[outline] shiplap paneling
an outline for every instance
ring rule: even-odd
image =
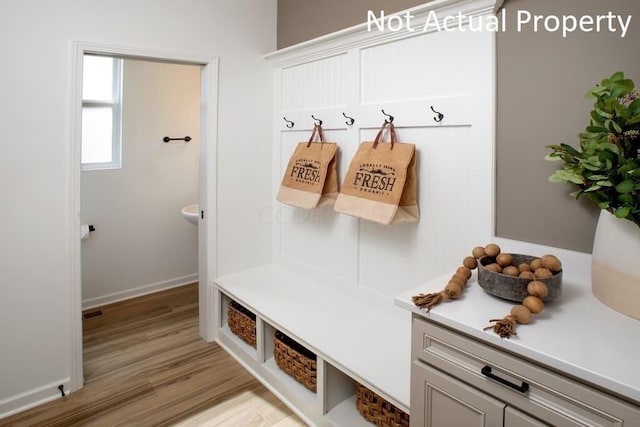
[[[396,295],[456,267],[474,246],[487,243],[492,233],[493,131],[493,34],[452,31],[423,33],[405,38],[352,48],[325,56],[315,56],[276,68],[276,117],[279,121],[283,115],[297,124],[289,130],[283,121],[278,123],[276,164],[278,185],[296,143],[307,139],[313,123],[311,113],[322,120],[329,141],[339,142],[338,176],[341,184],[350,162],[362,141],[372,141],[384,119],[381,110],[394,115],[399,141],[416,143],[418,175],[418,200],[421,216],[419,223],[384,226],[333,212],[330,208],[307,211],[280,205],[276,208],[275,260],[322,279],[328,286],[337,285],[347,293],[391,299]],[[346,110],[356,121],[349,127],[340,114]],[[432,107],[446,115],[441,123],[435,122]]]
[[[416,144],[418,187],[418,203],[420,211],[420,222],[413,224],[399,224],[388,226],[362,221],[359,236],[359,286],[390,296],[399,293],[455,268],[461,260],[471,249],[471,228],[482,227],[488,228],[487,224],[480,224],[474,218],[474,206],[470,206],[469,193],[477,191],[469,165],[474,159],[467,155],[473,143],[470,126],[453,127],[397,128],[398,141]]]
[[[418,36],[361,50],[361,101],[364,105],[376,103],[407,101],[417,99],[430,99],[470,94],[473,88],[473,75],[475,66],[470,59],[470,52],[480,48],[490,35],[486,33],[474,33],[453,31],[428,33]]]
[[[345,217],[335,212],[332,207],[326,207],[314,209],[301,209],[278,203],[276,210],[276,224],[279,228],[280,256],[314,270],[320,270],[340,281],[345,281],[352,277],[347,261],[348,249],[352,246],[347,240],[349,239],[345,231],[347,221]],[[308,140],[310,131],[299,131],[295,132],[281,132],[281,156],[279,168],[281,177],[285,171],[290,157],[299,142]],[[339,143],[344,140],[345,131],[326,131],[326,141]]]
[[[309,110],[342,106],[346,104],[345,94],[346,84],[345,78],[346,72],[346,54],[339,55],[295,66],[282,69],[282,108],[284,112],[290,111]]]
[[[360,143],[373,140],[384,119],[381,109],[393,115],[400,141],[416,143],[418,168],[418,201],[422,215],[418,224],[380,225],[337,213],[330,208],[307,211],[275,203],[273,227],[273,264],[221,279],[219,288],[263,316],[264,322],[286,330],[319,355],[319,404],[308,410],[308,402],[296,404],[300,410],[343,425],[354,425],[353,396],[332,386],[327,370],[340,370],[350,387],[355,380],[372,385],[386,399],[408,411],[408,388],[398,371],[408,360],[402,353],[402,323],[410,319],[401,315],[396,326],[391,325],[398,308],[393,305],[394,297],[456,266],[475,244],[486,244],[492,233],[494,54],[493,34],[441,34],[379,33],[358,28],[265,56],[274,63],[273,195],[275,199],[286,164],[297,142],[307,140],[313,124],[312,114],[323,122],[328,141],[339,143],[338,173],[340,184]],[[442,0],[434,5],[444,15],[467,11],[475,15],[495,12],[495,0]],[[377,363],[359,342],[366,330],[376,331],[375,335],[401,339],[376,356],[384,355]],[[431,106],[446,115],[442,123],[435,122]],[[256,374],[272,384],[269,372],[263,376],[261,359]],[[282,395],[297,395],[297,387],[286,387]],[[345,125],[344,111],[356,121]],[[282,117],[295,122],[295,126],[288,128]],[[358,331],[343,327],[361,325]],[[429,9],[423,7],[422,20]],[[303,306],[307,315],[297,312]],[[385,374],[393,372],[389,382]]]

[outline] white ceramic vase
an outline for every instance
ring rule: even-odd
[[[626,219],[619,219],[603,209],[598,220],[594,241],[592,256],[592,291],[595,297],[606,305],[619,312],[640,320],[640,228],[632,222]]]

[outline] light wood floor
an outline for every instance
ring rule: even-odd
[[[0,426],[155,426],[178,425],[184,427],[207,426],[273,426],[282,427],[306,425],[215,343],[207,343],[198,336],[198,318],[197,285],[193,284],[102,307],[103,316],[84,318],[84,363],[85,385],[83,389],[68,396],[0,421]]]

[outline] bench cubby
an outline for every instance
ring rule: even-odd
[[[356,383],[360,382],[408,413],[410,369],[410,315],[392,304],[385,308],[349,298],[339,292],[305,277],[274,265],[270,265],[217,279],[217,289],[222,312],[231,300],[236,301],[256,314],[257,336],[257,348],[253,349],[224,326],[219,329],[218,343],[224,348],[308,423],[312,425],[343,426],[372,425],[359,414],[355,405]],[[279,368],[274,357],[274,337],[277,331],[281,331],[317,355],[317,392],[312,392]],[[314,304],[304,304],[307,293],[291,292],[301,286],[314,296]]]

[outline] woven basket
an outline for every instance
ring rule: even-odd
[[[253,347],[256,348],[256,315],[235,301],[231,301],[228,307],[227,320],[230,329],[233,333]]]
[[[380,427],[409,427],[409,415],[396,407],[368,388],[357,382],[356,389],[356,408],[364,418]]]
[[[279,368],[310,390],[316,393],[317,387],[317,368],[316,355],[309,350],[281,332],[277,330],[274,336],[274,355],[276,363]]]

